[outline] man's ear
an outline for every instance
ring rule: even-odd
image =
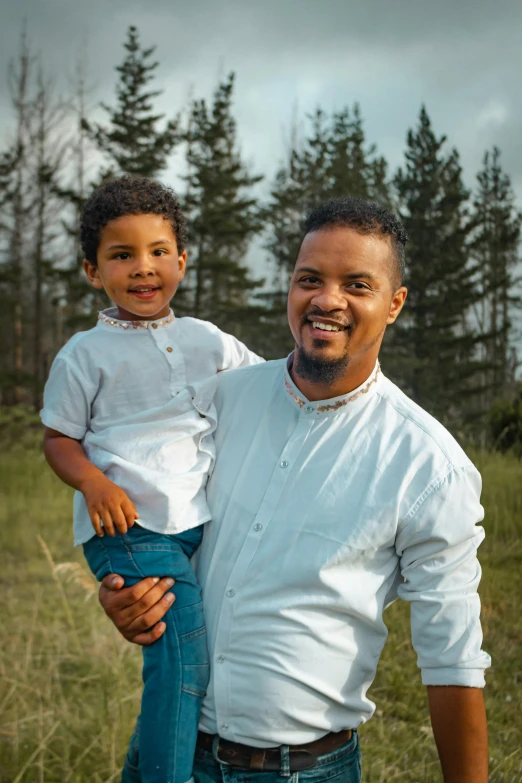
[[[388,318],[386,324],[393,324],[400,313],[404,305],[407,295],[407,287],[402,286],[394,292],[391,303]]]
[[[84,259],[82,263],[85,274],[90,283],[94,288],[99,289],[103,289],[103,284],[100,276],[98,267],[86,259]]]

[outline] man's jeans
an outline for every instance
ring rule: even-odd
[[[126,587],[147,576],[174,577],[176,601],[163,619],[167,627],[161,638],[151,645],[143,648],[143,678],[144,686],[138,731],[132,738],[123,772],[122,783],[186,783],[191,777],[200,709],[209,679],[209,661],[201,598],[201,590],[189,561],[202,539],[202,526],[176,535],[162,535],[147,530],[135,524],[125,535],[94,537],[84,545],[84,553],[95,576],[100,580],[109,573],[117,573],[124,577]]]
[[[260,772],[240,769],[216,762],[211,753],[197,748],[195,757],[193,774],[195,779],[195,783],[327,783],[361,783],[361,769],[360,752],[357,732],[354,733],[350,742],[338,749],[330,753],[319,757],[317,765],[310,769],[296,773],[290,773],[288,765],[288,748],[282,745],[281,754],[282,764],[280,772]]]

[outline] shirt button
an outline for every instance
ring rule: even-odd
[[[314,410],[313,406],[307,406],[306,408],[306,412],[308,413],[312,413]]]
[[[173,348],[169,346],[166,349],[167,352],[171,353],[173,350]]]
[[[254,530],[257,532],[261,531],[263,529],[263,525],[260,523],[256,523],[254,526]]]
[[[225,657],[223,655],[219,655],[217,658],[217,662],[221,664],[225,662]]]
[[[221,726],[221,729],[225,731],[228,730],[229,726],[227,723],[223,723]]]
[[[234,589],[231,588],[226,591],[226,593],[227,597],[231,598],[235,596],[235,594],[236,594]]]
[[[152,323],[151,325],[153,329],[157,329],[158,327],[159,326],[155,323]]]
[[[287,468],[289,463],[286,461],[281,461],[280,466],[282,468]]]

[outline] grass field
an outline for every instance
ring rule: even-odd
[[[71,494],[49,471],[37,450],[19,446],[0,460],[0,605],[2,624],[0,651],[0,783],[107,783],[118,780],[121,763],[139,704],[140,686],[140,652],[120,639],[97,605],[94,582],[81,565],[81,552],[71,549]],[[493,658],[486,694],[490,731],[490,782],[522,782],[522,687],[522,463],[506,457],[481,453],[473,455],[484,477],[487,541],[481,548],[483,619],[486,648]],[[365,783],[429,783],[441,780],[425,699],[409,638],[407,608],[398,602],[385,613],[390,635],[371,694],[378,705],[376,715],[361,731]]]

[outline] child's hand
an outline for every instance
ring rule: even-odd
[[[105,531],[108,535],[113,537],[116,533],[115,529],[122,534],[129,528],[133,526],[134,522],[139,517],[135,506],[123,490],[104,476],[87,479],[80,488],[85,499],[92,524],[98,536],[103,536]]]

